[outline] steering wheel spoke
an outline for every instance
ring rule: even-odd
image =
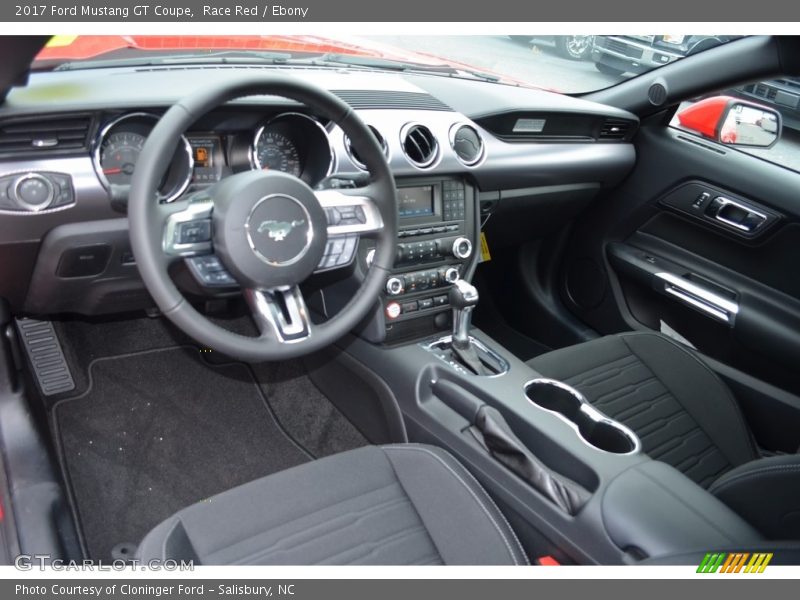
[[[372,196],[372,185],[363,188],[347,189],[331,189],[316,191],[315,196],[325,211],[328,222],[327,232],[329,237],[341,236],[352,234],[376,234],[383,230],[384,226],[380,211]]]
[[[250,308],[254,319],[263,337],[273,338],[282,343],[296,343],[304,340],[311,336],[312,327],[307,307],[301,291],[297,285],[287,288],[264,290],[246,289],[243,294]]]
[[[211,216],[213,209],[213,201],[211,196],[203,191],[192,196],[176,205],[162,205],[168,208],[160,208],[165,221],[163,244],[164,252],[167,256],[176,257],[188,257],[208,255],[213,253]]]

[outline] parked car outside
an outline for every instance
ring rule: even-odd
[[[736,38],[739,36],[721,35],[639,35],[613,36],[594,36],[591,55],[597,69],[604,74],[621,75],[626,72],[638,74],[646,72],[692,54],[705,50]]]

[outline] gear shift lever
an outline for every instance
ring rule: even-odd
[[[451,351],[455,358],[478,376],[486,374],[486,370],[470,340],[469,332],[473,308],[477,304],[479,297],[477,289],[467,281],[459,279],[455,281],[449,292],[449,301],[453,310],[453,325],[451,347]]]
[[[469,332],[473,308],[477,304],[479,297],[477,289],[467,281],[459,279],[454,282],[452,287],[449,292],[449,302],[453,310],[453,319],[452,346],[463,349],[470,347]]]

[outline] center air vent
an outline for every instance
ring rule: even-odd
[[[366,166],[364,162],[360,157],[350,140],[346,135],[344,141],[346,150],[352,162],[359,168],[366,170]],[[385,157],[389,157],[388,145],[385,139],[375,127],[368,125],[369,128],[378,142]]]
[[[0,123],[0,154],[11,154],[56,153],[68,151],[79,151],[87,148],[87,139],[90,132],[92,120],[90,115],[59,115],[28,118],[10,119]]]
[[[461,162],[467,166],[472,166],[478,163],[483,158],[484,150],[484,143],[482,138],[478,131],[472,126],[467,124],[456,124],[451,128],[450,135],[450,143],[455,153]]]
[[[401,134],[401,142],[405,155],[412,164],[420,168],[424,168],[429,166],[434,163],[438,155],[438,142],[428,127],[419,124],[411,123],[403,127]]]
[[[610,118],[608,118],[604,121],[598,136],[598,140],[624,140],[632,130],[633,123],[629,120]]]

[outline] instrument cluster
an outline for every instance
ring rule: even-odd
[[[312,187],[334,171],[335,157],[325,126],[315,118],[299,112],[283,112],[260,122],[255,129],[230,129],[187,131],[179,140],[172,159],[159,188],[159,201],[172,202],[187,192],[213,184],[230,174],[253,169],[278,170],[299,178]],[[134,112],[115,117],[103,124],[94,146],[93,157],[95,169],[100,180],[108,190],[113,186],[129,186],[140,154],[148,136],[158,121],[160,115],[144,112]]]

